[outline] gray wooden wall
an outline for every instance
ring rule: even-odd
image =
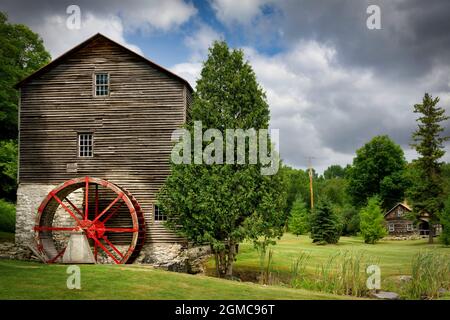
[[[184,123],[187,105],[191,99],[190,92],[185,83],[155,68],[126,50],[105,39],[100,38],[66,58],[59,64],[45,73],[22,86],[21,91],[20,116],[20,152],[19,183],[34,183],[57,184],[72,178],[87,175],[108,180],[128,189],[140,203],[144,211],[148,229],[147,242],[173,242],[181,239],[166,230],[160,223],[153,223],[153,205],[156,194],[169,172],[169,158],[172,144],[170,140],[172,131]],[[78,132],[92,132],[94,136],[94,158],[80,158],[77,154],[77,136]],[[93,76],[94,72],[108,72],[110,76],[110,97],[93,97]],[[72,172],[75,165],[77,172]]]

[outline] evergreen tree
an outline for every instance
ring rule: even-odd
[[[426,93],[421,104],[416,104],[413,111],[421,116],[416,120],[418,123],[418,128],[413,134],[413,146],[419,155],[419,158],[413,162],[415,169],[417,170],[418,178],[414,179],[412,188],[410,189],[409,196],[412,202],[414,212],[419,215],[425,212],[429,214],[430,220],[430,226],[429,243],[433,243],[433,238],[435,231],[435,224],[439,222],[438,214],[443,210],[443,189],[441,173],[441,164],[438,160],[445,155],[444,144],[450,137],[440,135],[444,129],[440,123],[450,118],[445,115],[445,109],[438,107],[439,97],[433,99],[432,96]]]
[[[289,231],[295,235],[299,235],[306,234],[309,230],[309,214],[305,204],[300,195],[296,200],[293,205],[290,213],[290,217],[288,227],[289,227]]]
[[[440,236],[440,240],[444,245],[449,246],[450,244],[450,198],[447,198],[444,209],[441,214],[440,216],[440,220],[442,227],[442,232]]]
[[[311,238],[313,239],[313,243],[322,244],[334,244],[338,242],[340,237],[341,231],[340,219],[335,213],[329,200],[325,198],[321,198],[316,204],[312,211],[310,222],[311,234]]]
[[[367,206],[361,209],[360,214],[360,231],[365,243],[374,244],[379,240],[383,238],[387,233],[386,229],[384,225],[384,217],[383,212],[381,208],[381,203],[379,197],[375,196],[369,199]]]
[[[216,271],[220,277],[231,277],[233,264],[236,258],[238,244],[245,239],[251,239],[255,243],[260,243],[264,250],[273,239],[281,236],[287,221],[285,210],[285,186],[279,170],[275,175],[262,175],[260,160],[256,165],[248,162],[248,146],[245,154],[247,161],[243,164],[217,164],[195,163],[194,147],[190,153],[186,153],[190,158],[192,164],[171,164],[171,172],[159,196],[159,200],[168,217],[167,225],[194,243],[209,243],[214,254],[216,263]],[[250,65],[245,61],[242,50],[230,50],[225,42],[215,42],[209,50],[209,55],[203,66],[200,79],[198,80],[187,127],[192,141],[194,140],[194,121],[201,121],[204,129],[218,129],[224,138],[228,129],[267,129],[269,124],[269,108],[264,94]],[[214,155],[225,157],[225,147],[222,151],[214,148]],[[206,148],[213,145],[204,143]],[[187,151],[183,149],[183,157]]]

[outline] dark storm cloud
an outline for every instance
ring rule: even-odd
[[[432,0],[428,1],[416,0],[407,1],[393,0],[364,0],[306,1],[290,0],[275,4],[283,8],[284,18],[278,22],[284,25],[285,36],[290,41],[301,38],[331,43],[336,47],[341,63],[353,66],[371,67],[376,71],[398,77],[408,77],[419,76],[428,71],[435,64],[448,64],[450,60],[450,0]],[[370,30],[365,26],[368,15],[366,11],[367,7],[373,4],[380,5],[382,30]]]

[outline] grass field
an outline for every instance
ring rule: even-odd
[[[399,241],[391,240],[384,240],[374,245],[365,244],[361,238],[355,237],[342,237],[337,245],[326,245],[324,246],[313,244],[308,236],[295,236],[291,234],[285,234],[282,239],[278,241],[276,245],[272,247],[273,253],[273,263],[272,268],[274,275],[282,281],[290,276],[291,265],[295,258],[299,257],[302,253],[308,255],[309,259],[306,268],[306,273],[312,275],[316,270],[319,265],[324,263],[333,255],[339,252],[351,251],[356,252],[363,252],[367,264],[376,264],[381,268],[382,289],[397,291],[398,275],[411,275],[411,263],[414,257],[417,253],[429,250],[448,255],[450,260],[450,247],[445,247],[438,243],[431,245],[427,244],[427,239]],[[240,245],[238,257],[234,269],[234,273],[241,278],[252,280],[251,278],[255,276],[259,267],[259,255],[251,243],[244,243]],[[214,274],[214,265],[212,260],[208,265],[208,274]]]
[[[129,265],[125,266],[111,265],[81,265],[81,290],[68,290],[66,284],[68,275],[66,272],[67,266],[61,265],[45,265],[37,263],[6,260],[0,260],[0,299],[140,299],[345,299],[345,297],[302,290],[260,285],[226,280],[204,276],[183,274],[159,270],[140,265]]]
[[[282,239],[278,241],[276,245],[272,247],[274,253],[273,257],[274,261],[274,269],[281,273],[288,272],[293,260],[303,252],[310,255],[310,262],[306,271],[312,271],[318,263],[325,262],[329,256],[334,254],[339,251],[352,250],[357,250],[364,251],[367,258],[373,260],[380,266],[382,274],[387,277],[395,275],[403,275],[411,273],[410,263],[414,255],[423,250],[435,250],[442,253],[446,253],[450,255],[450,247],[445,247],[439,243],[431,245],[427,244],[427,239],[401,241],[389,240],[381,241],[375,245],[365,244],[361,238],[353,237],[342,237],[337,245],[326,245],[324,246],[313,244],[308,236],[295,236],[291,234],[285,234]],[[259,263],[259,257],[257,252],[251,243],[244,243],[240,245],[239,252],[235,266],[235,272],[244,272],[248,270],[257,270]],[[211,260],[209,266],[212,270],[213,265]]]
[[[226,280],[200,275],[189,275],[158,270],[142,265],[85,265],[81,266],[81,290],[69,290],[66,286],[67,275],[66,271],[67,265],[45,265],[38,263],[0,260],[0,299],[354,299],[354,297],[341,296],[300,289],[293,289],[280,282],[276,285],[266,286],[252,283]],[[415,254],[427,250],[433,250],[450,256],[450,249],[438,244],[428,245],[426,239],[406,241],[382,241],[375,245],[364,244],[360,238],[342,237],[337,245],[319,246],[311,243],[310,239],[305,236],[296,237],[287,233],[273,248],[273,273],[281,279],[289,277],[292,261],[303,252],[310,256],[305,272],[313,274],[318,265],[326,261],[331,255],[347,250],[364,252],[367,261],[374,262],[381,267],[382,289],[396,291],[395,280],[398,275],[411,275],[411,262]],[[240,250],[235,267],[235,274],[245,280],[258,273],[259,257],[251,243],[245,243],[240,245]],[[212,274],[214,269],[212,260],[208,265],[208,273]],[[0,239],[10,239],[12,235],[0,234]],[[441,298],[450,299],[448,293]]]

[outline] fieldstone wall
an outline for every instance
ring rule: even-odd
[[[155,267],[177,272],[196,273],[200,273],[204,272],[204,265],[209,258],[211,253],[209,246],[186,247],[181,244],[175,243],[157,243],[153,244],[148,244],[144,246],[136,262],[139,263],[149,264]]]
[[[35,220],[38,209],[42,201],[55,186],[56,185],[20,183],[18,187],[17,192],[16,222],[15,244],[20,247],[25,247],[33,242]]]

